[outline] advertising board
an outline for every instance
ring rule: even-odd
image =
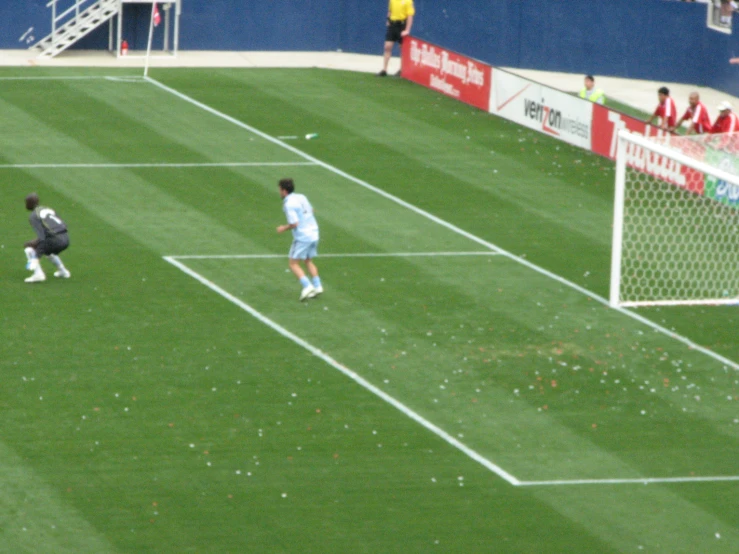
[[[489,112],[529,128],[549,135],[574,145],[591,150],[591,125],[593,104],[571,95],[510,73],[496,70],[491,90]]]
[[[609,109],[600,105],[594,105],[592,121],[592,151],[615,161],[618,139],[618,132],[622,129],[648,137],[664,137],[671,134],[648,124],[643,121]],[[705,185],[703,174],[684,166],[677,162],[654,153],[646,151],[643,147],[628,143],[626,163],[629,166],[696,193],[703,194]]]
[[[402,56],[402,77],[466,103],[487,111],[492,77],[492,67],[414,37],[408,37],[403,41]]]

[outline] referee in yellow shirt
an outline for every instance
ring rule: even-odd
[[[389,62],[392,55],[392,51],[394,43],[402,44],[403,38],[410,34],[415,13],[413,0],[389,0],[386,37],[385,35],[383,68],[378,74],[378,76],[386,76]]]

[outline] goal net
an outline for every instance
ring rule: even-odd
[[[610,302],[612,306],[739,304],[739,134],[646,137],[621,130],[618,137]]]

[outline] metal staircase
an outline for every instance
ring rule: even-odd
[[[52,8],[52,32],[30,48],[40,50],[39,58],[52,58],[118,14],[120,9],[120,0],[71,0],[74,4],[60,14],[56,13],[60,0],[51,0],[46,6]]]

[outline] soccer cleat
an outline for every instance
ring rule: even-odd
[[[313,286],[312,285],[308,285],[308,286],[302,289],[299,300],[302,302],[310,298],[312,298],[312,296],[315,290]]]
[[[46,275],[42,272],[40,273],[34,273],[32,276],[25,279],[25,282],[28,283],[42,282],[46,280]]]
[[[320,286],[318,287],[314,287],[312,292],[310,293],[309,294],[308,298],[314,298],[323,293],[323,288],[324,287]]]
[[[54,273],[54,277],[67,279],[71,277],[71,273],[65,268],[59,270]]]
[[[387,76],[387,72],[385,70],[382,70],[376,74],[378,75],[376,76],[383,77]]]

